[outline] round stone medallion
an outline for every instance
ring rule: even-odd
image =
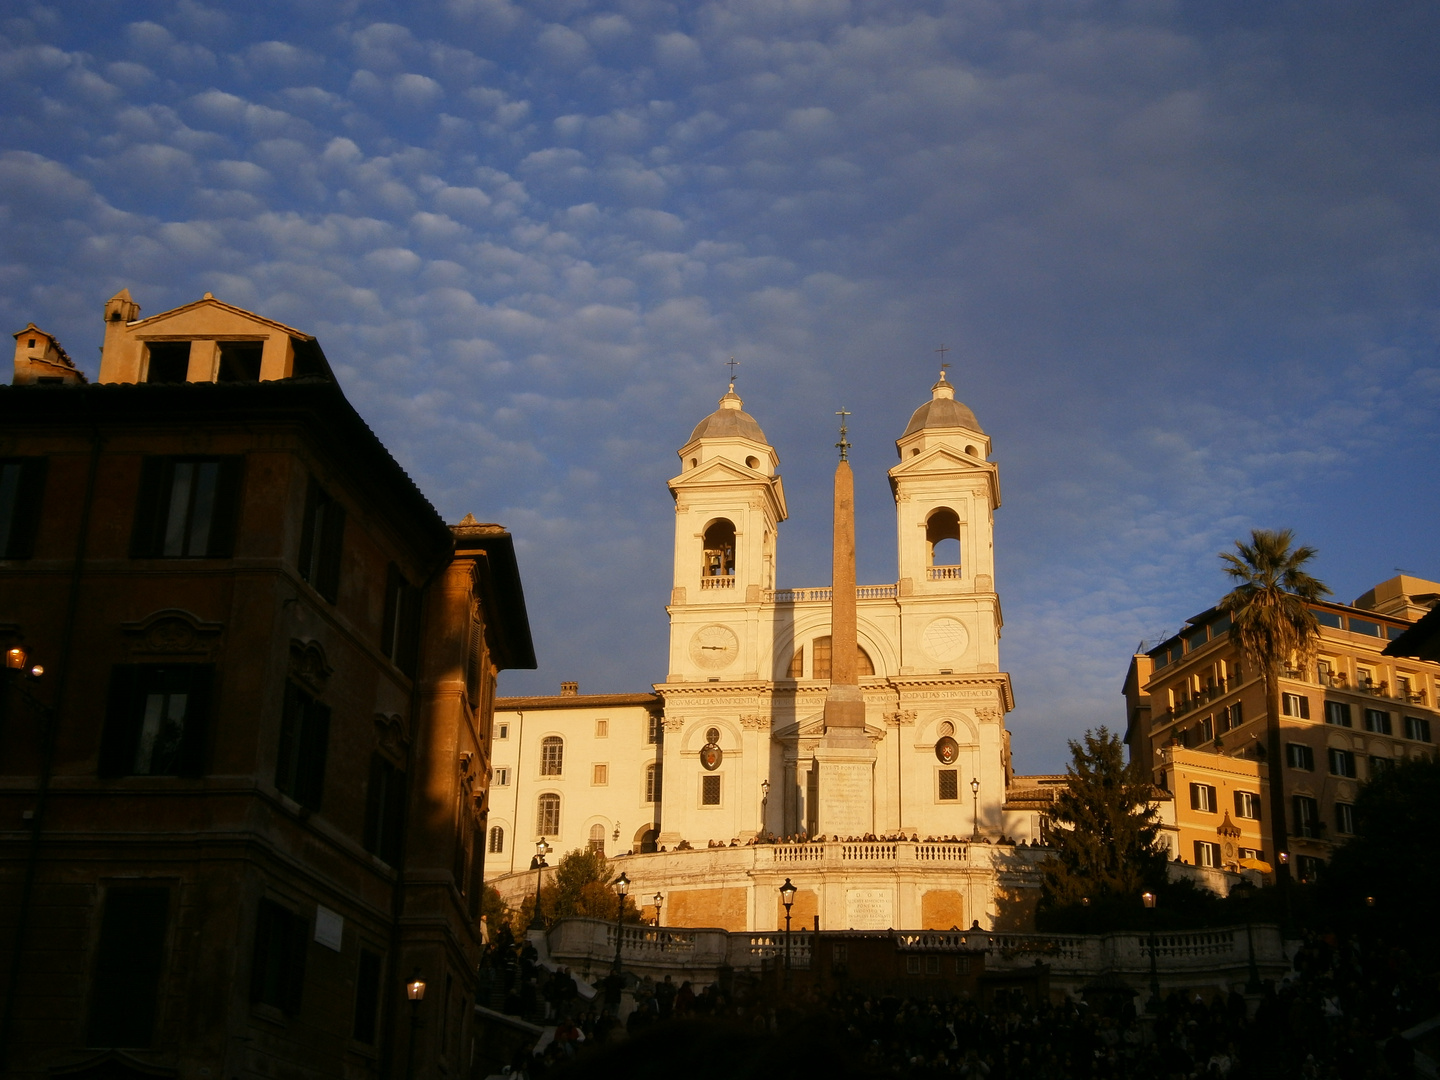
[[[951,617],[942,617],[932,620],[922,633],[922,644],[926,652],[934,659],[942,662],[954,660],[963,654],[968,644],[968,633],[963,623]]]

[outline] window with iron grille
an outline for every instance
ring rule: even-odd
[[[497,825],[491,827],[489,831],[487,850],[490,854],[502,853],[504,849],[504,831],[503,827]]]
[[[720,806],[721,784],[721,777],[714,774],[702,776],[702,805],[711,806]]]
[[[658,763],[651,763],[646,766],[645,772],[644,793],[643,802],[648,803],[654,803],[659,801],[660,791],[659,776],[660,776]]]
[[[563,764],[564,748],[563,739],[558,736],[547,736],[542,740],[541,749],[541,776],[563,776]]]
[[[539,796],[537,804],[537,816],[536,833],[541,836],[556,836],[560,830],[560,798],[558,794],[546,793]]]
[[[951,769],[938,770],[938,799],[942,801],[958,800],[958,771]]]

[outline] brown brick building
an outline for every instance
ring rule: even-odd
[[[0,639],[10,663],[0,700],[0,1071],[10,1076],[354,1077],[404,1075],[412,1048],[417,1076],[467,1073],[484,847],[490,725],[497,671],[535,664],[511,537],[498,525],[446,524],[345,399],[315,339],[211,298],[143,320],[125,292],[108,303],[99,381],[36,372],[36,357],[64,357],[56,342],[32,326],[17,336],[16,385],[0,388]],[[403,984],[417,973],[429,985],[422,1003],[408,1005]]]

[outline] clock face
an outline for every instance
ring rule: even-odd
[[[934,620],[925,627],[922,636],[922,643],[926,652],[936,660],[942,662],[956,659],[963,654],[968,644],[968,633],[963,623],[951,617],[942,617]]]
[[[732,664],[738,655],[738,638],[732,630],[720,624],[712,624],[699,629],[693,636],[690,643],[690,656],[694,663],[699,667],[711,670],[720,670]]]

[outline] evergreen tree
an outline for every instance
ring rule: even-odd
[[[618,870],[612,875],[610,862],[602,853],[584,849],[576,849],[562,856],[551,879],[542,886],[540,899],[541,913],[547,926],[562,918],[581,917],[615,920],[617,911],[617,895],[611,881],[618,876]],[[511,923],[521,932],[529,926],[534,900],[533,892],[522,903]],[[640,922],[640,911],[628,894],[624,902],[624,921],[630,923]]]
[[[1159,824],[1147,771],[1138,763],[1125,764],[1121,738],[1104,727],[1084,732],[1083,741],[1069,741],[1072,761],[1067,770],[1069,784],[1056,800],[1048,843],[1056,852],[1042,867],[1043,887],[1040,909],[1043,915],[1082,905],[1087,899],[1098,908],[1139,906],[1142,892],[1158,889],[1165,884],[1167,856],[1158,841]]]

